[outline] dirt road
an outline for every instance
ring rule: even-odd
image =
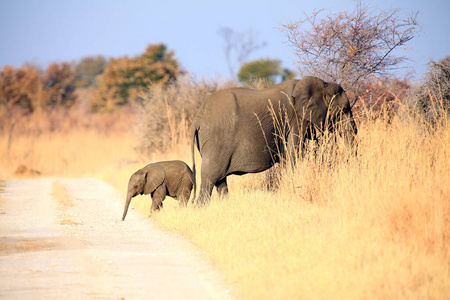
[[[111,186],[97,179],[48,179],[13,180],[5,182],[0,195],[0,234],[0,299],[232,299],[219,273],[213,270],[195,249],[184,239],[158,230],[149,220],[130,210],[125,222],[120,221],[123,207],[123,200]],[[56,180],[61,183],[67,190],[74,200],[74,204],[66,209],[60,209],[57,202],[50,195],[52,183]]]

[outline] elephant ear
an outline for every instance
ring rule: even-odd
[[[162,185],[165,179],[165,172],[164,170],[161,166],[157,165],[150,165],[146,173],[146,181],[144,189],[144,194],[150,194],[154,192],[158,187]]]
[[[299,80],[294,89],[293,96],[296,109],[299,117],[305,119],[309,121],[313,124],[320,127],[323,123],[326,117],[328,108],[326,101],[326,93],[325,89],[326,85],[323,81],[317,78],[313,77],[306,77],[300,80]]]

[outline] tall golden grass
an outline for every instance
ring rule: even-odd
[[[364,118],[359,125],[359,148],[357,157],[349,156],[344,147],[333,148],[323,145],[310,151],[293,167],[280,168],[275,178],[277,190],[265,189],[267,176],[260,174],[231,178],[229,197],[221,199],[216,195],[209,206],[199,209],[170,207],[153,217],[159,226],[186,236],[211,259],[216,266],[225,272],[228,281],[240,298],[249,299],[446,299],[450,293],[450,148],[450,125],[447,118],[432,126],[408,113],[399,117]]]
[[[162,212],[152,215],[152,221],[162,228],[182,235],[191,240],[223,274],[238,297],[244,299],[447,299],[450,293],[450,122],[446,117],[431,126],[410,112],[392,117],[360,118],[358,130],[359,147],[357,157],[349,156],[343,147],[330,149],[323,144],[305,153],[304,158],[293,167],[277,167],[264,173],[230,177],[229,183],[230,195],[221,199],[214,193],[210,204],[202,208],[179,208],[176,201],[166,198]],[[97,176],[110,182],[125,196],[128,177],[140,167],[151,162],[170,159],[181,159],[190,163],[190,141],[188,130],[173,120],[173,128],[177,128],[178,144],[144,158],[133,150],[137,142],[133,134],[127,130],[105,133],[91,128],[36,134],[23,133],[14,135],[8,151],[8,133],[0,135],[0,178],[12,177],[18,164],[25,164],[47,176]],[[133,198],[132,205],[145,214],[149,212],[150,197]]]
[[[115,115],[70,115],[58,116],[43,114],[38,114],[22,117],[5,124],[6,129],[0,132],[0,178],[4,179],[15,176],[93,176],[101,172],[107,167],[126,164],[138,160],[134,149],[135,143],[134,135],[129,129],[132,123],[132,116],[128,110]]]
[[[132,135],[124,133],[112,136],[103,135],[96,132],[82,129],[75,129],[71,131],[63,133],[59,132],[50,133],[37,136],[27,134],[14,137],[13,142],[8,152],[6,145],[8,137],[0,136],[0,164],[1,166],[0,177],[7,178],[15,175],[22,175],[26,176],[33,175],[37,171],[43,176],[93,176],[102,171],[103,168],[116,164],[125,163],[128,156],[132,159],[135,154],[130,144],[134,143]],[[20,171],[20,166],[26,166],[26,170]]]

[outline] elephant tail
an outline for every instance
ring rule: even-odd
[[[193,175],[192,179],[193,183],[193,196],[192,201],[194,204],[196,197],[196,192],[197,188],[196,181],[196,174],[195,155],[195,145],[197,141],[197,146],[199,150],[198,143],[198,128],[195,126],[193,126],[192,139],[191,151],[192,153],[192,169]]]
[[[192,201],[194,204],[196,197],[196,192],[197,188],[196,183],[196,174],[195,155],[195,146],[196,138],[198,143],[197,128],[195,128],[193,132],[192,139],[191,151],[192,153],[192,168],[193,174],[192,178],[193,184],[193,196]]]

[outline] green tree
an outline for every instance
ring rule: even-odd
[[[93,111],[112,111],[128,103],[139,101],[141,93],[153,86],[166,86],[172,80],[176,79],[182,72],[177,61],[174,57],[174,51],[168,51],[164,44],[158,44],[148,46],[142,55],[129,58],[130,57],[113,58],[108,62],[104,72],[97,77],[98,82],[98,86],[95,91],[92,105]]]
[[[25,65],[19,68],[14,68],[8,65],[3,67],[0,73],[0,105],[2,109],[2,114],[6,114],[10,113],[14,110],[18,110],[22,113],[32,113],[38,104],[40,96],[42,96],[41,72],[38,68],[29,65]]]
[[[103,56],[99,55],[100,56],[86,57],[82,59],[78,63],[75,68],[77,75],[77,87],[88,87],[93,85],[97,85],[96,77],[104,72],[106,66],[107,60]]]
[[[44,87],[44,93],[43,102],[39,103],[39,106],[46,110],[70,109],[75,104],[76,96],[75,91],[76,87],[75,85],[77,78],[74,68],[68,63],[52,63],[47,68],[42,78],[42,80]]]
[[[253,61],[243,64],[238,74],[238,78],[240,82],[246,83],[250,82],[256,79],[262,79],[266,80],[268,85],[274,85],[278,77],[282,81],[293,79],[296,74],[288,69],[281,69],[281,60],[267,59],[261,59],[259,60]]]

